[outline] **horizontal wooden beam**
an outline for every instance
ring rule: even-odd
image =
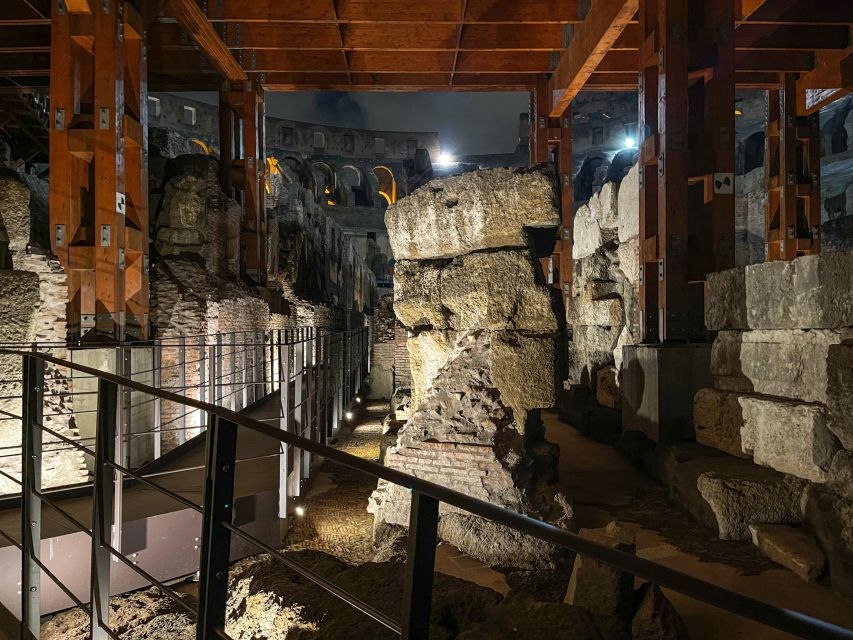
[[[853,3],[847,2],[808,1],[802,0],[743,0],[744,4],[751,2],[757,4],[745,19],[750,23],[812,25],[837,24],[835,25],[853,24]]]
[[[461,3],[444,0],[384,0],[380,3],[373,0],[339,0],[337,4],[337,16],[333,6],[329,3],[306,0],[295,2],[283,2],[279,0],[257,0],[253,2],[242,0],[224,0],[208,4],[208,17],[215,21],[225,20],[243,23],[256,22],[335,22],[356,23],[361,22],[384,23],[459,23],[462,19]],[[464,19],[466,23],[516,24],[520,23],[539,24],[560,24],[579,23],[579,0],[469,0]]]
[[[815,68],[815,57],[812,51],[741,50],[736,53],[735,64],[736,70],[747,71],[805,72]]]
[[[205,55],[228,81],[238,82],[247,80],[247,76],[239,64],[234,58],[209,21],[194,0],[170,0],[165,10],[178,20]]]
[[[842,49],[850,45],[850,26],[838,25],[780,25],[743,23],[735,29],[735,49],[806,50]]]
[[[552,98],[551,117],[560,117],[577,94],[582,88],[636,14],[640,0],[599,0],[593,3],[583,23],[576,27],[568,49],[563,54],[557,67],[550,80],[549,88]]]

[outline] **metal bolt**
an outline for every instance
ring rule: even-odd
[[[35,592],[37,591],[37,587],[33,586],[29,588],[31,592]]]
[[[222,470],[224,472],[229,472],[231,468],[230,465],[226,465],[223,465]]]
[[[31,527],[36,527],[37,524],[36,521],[31,521]]]
[[[221,580],[224,576],[224,573],[220,571],[221,572],[217,572],[215,575],[216,578]]]

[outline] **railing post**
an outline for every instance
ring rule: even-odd
[[[40,556],[41,534],[41,501],[38,495],[41,489],[42,459],[42,425],[45,362],[33,356],[23,356],[22,431],[22,503],[21,515],[22,537],[22,579],[21,583],[22,611],[22,639],[40,638],[40,569],[36,562]]]
[[[291,347],[280,340],[279,345],[280,371],[281,380],[280,389],[281,417],[280,428],[285,431],[290,431],[292,406],[292,395],[290,386],[291,368]],[[288,501],[289,493],[288,472],[289,444],[282,443],[279,458],[279,519],[285,519],[288,515]],[[287,339],[287,331],[285,331],[285,342]]]
[[[132,430],[131,419],[131,391],[129,387],[122,386],[120,389],[119,442],[117,443],[119,458],[127,469],[131,467]],[[123,345],[118,348],[117,374],[123,377],[131,379],[131,352],[129,346]]]
[[[408,544],[408,553],[405,576],[402,622],[402,639],[407,640],[428,640],[429,632],[438,518],[438,500],[418,491],[412,491]]]
[[[213,360],[215,369],[213,378],[211,382],[214,390],[214,405],[223,406],[224,373],[223,350],[223,341],[222,334],[216,334]]]
[[[228,593],[228,575],[230,560],[230,548],[231,534],[225,525],[232,521],[237,434],[237,425],[215,415],[207,432],[207,450],[200,563],[199,600],[197,630],[197,638],[204,639],[217,637],[217,630],[224,631],[226,606]]]
[[[313,334],[313,328],[309,328],[306,332],[306,371],[305,382],[304,409],[303,413],[304,419],[304,427],[308,432],[306,437],[312,440],[316,440],[316,428],[314,410],[314,395],[316,388],[315,378],[314,353],[315,344]],[[302,477],[305,481],[310,478],[311,452],[307,451],[302,451],[301,459],[302,461]]]
[[[296,335],[297,341],[294,346],[295,360],[295,377],[293,389],[293,403],[294,409],[291,427],[292,432],[300,436],[304,435],[303,431],[305,424],[305,399],[303,391],[305,364],[305,344],[303,340],[303,332],[301,328]],[[301,496],[302,474],[302,457],[304,453],[299,447],[292,447],[292,454],[293,464],[290,476],[290,495],[296,497]]]
[[[254,332],[243,332],[244,357],[244,364],[242,376],[243,382],[243,404],[244,408],[250,405],[254,400],[254,384],[255,380],[254,375],[255,365],[254,354]]]
[[[230,394],[230,408],[234,411],[238,411],[237,401],[238,391],[237,393],[236,370],[236,333],[231,331],[230,338],[231,353],[229,382]]]
[[[205,337],[202,335],[198,337],[198,352],[199,388],[199,400],[206,403],[208,397],[206,380],[207,372],[207,351]],[[200,431],[207,425],[207,416],[203,414],[200,410],[193,412],[198,414],[199,424]]]
[[[218,365],[217,354],[217,345],[221,346],[221,336],[217,335],[215,339],[211,341],[208,347],[208,367],[209,391],[207,397],[210,404],[217,405],[217,369]],[[209,428],[213,417],[213,413],[207,412],[205,423],[205,428]]]
[[[116,491],[120,490],[121,480],[115,471],[107,465],[107,461],[115,461],[116,447],[118,388],[114,383],[99,378],[93,493],[92,547],[91,558],[91,640],[105,640],[109,637],[103,627],[109,627],[109,608],[111,555],[103,543],[110,544],[120,551],[122,547],[116,541],[115,523],[120,521],[121,513],[116,511]]]
[[[180,388],[178,394],[187,397],[188,395],[186,385],[186,346],[184,336],[178,337],[178,384]],[[178,424],[178,441],[180,445],[186,442],[186,406],[178,406],[179,413]]]
[[[153,400],[154,422],[154,460],[158,459],[162,454],[162,399],[158,396],[154,396]],[[157,390],[162,389],[162,344],[159,339],[154,343],[153,350],[153,385]]]
[[[269,333],[267,330],[260,330],[259,334],[261,338],[260,343],[262,381],[263,383],[261,396],[264,397],[268,395],[272,392],[272,388],[270,384],[272,377],[268,365],[272,362],[268,360],[267,341]]]
[[[325,445],[326,441],[325,410],[324,396],[325,392],[325,385],[324,381],[325,369],[323,362],[325,357],[325,344],[326,336],[318,332],[316,343],[315,375],[316,383],[314,403],[315,419],[315,429],[317,440]]]

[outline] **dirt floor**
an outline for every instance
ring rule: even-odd
[[[765,559],[749,543],[718,540],[669,501],[666,489],[640,473],[609,446],[591,441],[550,413],[544,416],[548,438],[561,446],[560,474],[575,507],[579,527],[598,527],[615,520],[637,524],[638,555],[766,601],[808,613],[853,628],[853,604],[824,586],[806,583],[791,572]],[[367,499],[375,486],[375,480],[326,460],[315,469],[311,485],[303,501],[305,516],[295,519],[284,544],[287,549],[313,549],[325,551],[353,564],[369,561],[374,553],[371,547],[372,516],[366,512]],[[689,626],[692,640],[774,640],[792,637],[673,593],[667,593]],[[381,422],[387,409],[386,403],[369,403],[355,418],[352,428],[339,433],[335,446],[355,455],[378,461],[383,436]],[[508,594],[514,576],[501,574],[464,555],[444,543],[437,550],[436,571],[477,583]]]

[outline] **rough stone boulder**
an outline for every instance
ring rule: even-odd
[[[811,485],[808,490],[805,511],[805,528],[814,534],[826,556],[833,587],[848,597],[853,597],[853,453],[844,451],[837,454],[830,469],[829,477],[826,483]]]
[[[617,198],[618,218],[618,237],[620,244],[627,242],[639,236],[639,165],[635,164],[629,171],[623,179],[620,185]]]
[[[775,261],[741,267],[709,275],[706,308],[706,325],[709,330],[737,329],[828,329],[853,326],[853,251],[803,256],[792,261]]]
[[[589,557],[578,555],[575,559],[565,601],[569,604],[583,607],[598,617],[614,617],[626,626],[634,614],[634,576]],[[601,529],[580,529],[580,535],[602,545],[631,554],[635,553],[635,542],[632,536],[621,535],[612,522],[609,526]]]
[[[775,524],[800,524],[803,520],[803,496],[809,482],[744,460],[723,454],[713,449],[689,444],[672,446],[665,449],[654,473],[669,485],[672,496],[697,519],[723,539],[750,540],[749,525],[758,523]]]
[[[645,583],[635,592],[636,610],[631,625],[631,640],[688,640],[689,636],[686,626],[678,613],[663,593],[658,585],[651,583]]]
[[[839,447],[838,441],[827,427],[826,409],[818,404],[807,404],[748,394],[739,394],[702,388],[694,398],[694,425],[698,442],[737,456],[752,456],[756,463],[815,482],[824,482],[832,460]]]
[[[30,240],[31,230],[30,191],[16,174],[0,170],[0,241],[6,239],[9,243],[9,250],[14,254],[25,250]]]
[[[480,329],[555,332],[558,328],[555,316],[551,311],[550,290],[536,278],[539,270],[528,250],[477,252],[458,257],[450,261],[417,262],[402,260],[395,265],[394,309],[399,319],[406,327],[462,330]]]
[[[479,171],[432,181],[388,208],[385,219],[393,255],[396,260],[427,260],[454,257],[479,250],[527,246],[526,227],[554,227],[559,226],[558,197],[553,169],[546,167],[531,169],[496,169]]]

